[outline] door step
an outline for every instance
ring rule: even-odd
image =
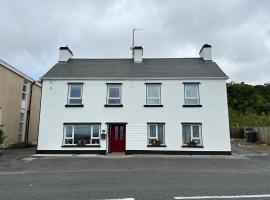
[[[114,152],[112,153],[108,153],[107,156],[108,156],[111,157],[109,156],[114,157],[118,157],[125,156],[125,153],[123,152]]]

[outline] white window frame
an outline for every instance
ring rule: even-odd
[[[183,134],[183,126],[190,126],[191,136],[191,141],[196,140],[200,139],[198,140],[200,140],[200,144],[196,144],[199,146],[202,146],[203,145],[202,136],[202,124],[198,123],[186,123],[182,124],[182,136]],[[193,128],[194,126],[198,126],[199,128],[199,137],[194,137],[193,134]],[[185,146],[187,145],[183,140],[183,145]]]
[[[106,104],[109,105],[121,105],[122,103],[122,84],[108,84],[107,87],[107,97]],[[119,97],[110,97],[110,88],[118,88],[119,90]],[[110,98],[111,99],[118,99],[121,101],[118,103],[109,103]]]
[[[64,124],[64,136],[63,145],[68,146],[75,146],[78,144],[74,144],[74,138],[75,132],[74,132],[76,124],[77,125],[83,125],[79,123],[75,123],[73,124]],[[88,123],[84,125],[89,125],[91,131],[89,137],[90,135],[90,144],[86,144],[86,146],[96,145],[98,144],[93,144],[92,140],[97,139],[99,139],[99,144],[97,145],[100,145],[100,139],[101,129],[101,125],[99,124]],[[93,125],[95,125],[99,126],[99,136],[97,137],[93,137]],[[72,126],[72,135],[71,137],[67,137],[66,134],[67,125],[68,126]],[[65,141],[66,139],[70,140],[70,139],[72,140],[72,144],[66,144]]]
[[[91,141],[90,145],[91,143],[93,146],[93,141],[92,140],[99,139],[99,145],[100,143],[100,139],[101,129],[101,125],[99,124],[91,124]],[[95,125],[99,126],[99,136],[98,137],[94,137],[93,134],[93,126]]]
[[[83,84],[81,83],[69,83],[68,86],[68,105],[82,105],[82,98],[83,88]],[[80,86],[81,92],[81,93],[80,97],[71,97],[71,90],[72,86]],[[81,101],[81,103],[72,103],[69,101],[74,99],[80,99]]]
[[[201,83],[190,83],[186,82],[188,83],[184,83],[184,105],[200,105],[200,100],[199,85]],[[197,87],[197,97],[187,97],[187,89],[186,91],[187,85],[196,85]],[[198,100],[198,103],[196,104],[187,103],[186,99],[187,100]]]
[[[146,105],[161,105],[161,84],[156,84],[152,83],[154,84],[148,83],[150,84],[146,84]],[[159,89],[158,98],[149,97],[148,95],[149,87],[153,87],[154,86],[159,87]],[[156,104],[152,104],[148,103],[148,100],[159,100],[159,103]]]
[[[161,143],[161,145],[165,145],[165,124],[163,123],[149,123],[147,124],[148,136],[148,145],[152,145],[151,144],[149,141],[150,139],[154,139],[159,140],[158,135],[159,135],[158,132],[158,125],[162,125],[163,131],[163,143]],[[156,131],[156,136],[154,137],[150,137],[150,129],[151,131],[150,127],[151,125],[153,126],[154,124]]]

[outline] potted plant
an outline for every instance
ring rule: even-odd
[[[152,141],[152,146],[160,146],[161,144],[162,143],[158,140],[156,139]]]
[[[192,147],[197,146],[197,143],[194,141],[189,141],[187,144],[187,146]]]
[[[79,140],[77,144],[77,146],[81,147],[86,146],[86,142],[82,140]]]

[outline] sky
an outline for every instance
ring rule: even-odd
[[[241,82],[252,84],[262,84],[270,82],[270,0],[202,0],[171,0],[167,1],[161,0],[95,0],[45,0],[0,0],[0,58],[20,70],[37,80],[53,66],[58,60],[58,50],[60,46],[68,45],[73,52],[75,58],[131,58],[132,28],[139,28],[144,29],[135,33],[135,45],[142,45],[144,49],[144,57],[199,57],[199,51],[203,44],[207,43],[212,45],[213,59],[230,78],[228,81]]]

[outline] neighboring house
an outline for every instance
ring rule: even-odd
[[[212,59],[211,45],[203,45],[198,58],[143,58],[143,47],[133,47],[133,59],[74,59],[71,50],[67,47],[60,47],[59,62],[42,77],[43,84],[42,93],[38,148],[37,153],[95,153],[104,154],[114,152],[124,152],[128,154],[141,153],[186,154],[231,154],[229,130],[226,84],[227,77],[224,73]]]
[[[39,119],[40,103],[41,87],[41,83],[35,81],[31,78],[13,67],[4,61],[0,60],[0,124],[0,128],[3,129],[5,137],[4,146],[7,146],[15,144],[37,144],[38,132]]]

